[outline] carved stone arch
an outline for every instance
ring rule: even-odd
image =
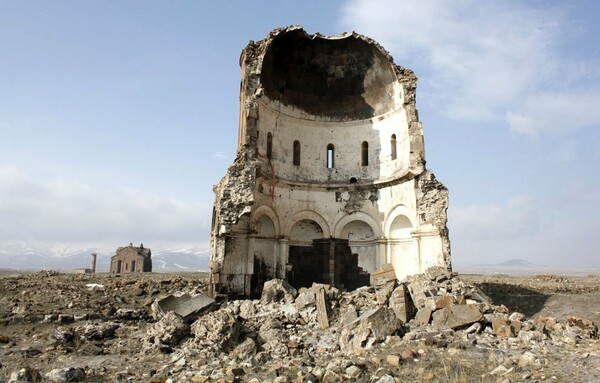
[[[368,214],[363,212],[357,212],[352,214],[347,214],[338,220],[335,226],[334,233],[334,238],[342,238],[342,233],[346,225],[354,221],[361,221],[365,223],[370,226],[373,232],[374,239],[380,237],[383,235],[380,224],[374,218]]]
[[[276,212],[271,207],[266,205],[262,205],[255,210],[252,217],[251,226],[254,231],[256,229],[257,235],[260,224],[261,217],[265,216],[269,218],[272,222],[274,227],[274,231],[275,231],[274,235],[277,236],[281,235],[281,228],[279,219]]]
[[[300,221],[305,220],[309,220],[313,221],[320,226],[323,232],[323,237],[328,239],[331,235],[331,230],[325,219],[319,214],[311,210],[305,210],[294,213],[292,216],[287,222],[284,228],[283,234],[289,236],[293,226]]]
[[[386,237],[390,238],[392,237],[391,232],[395,221],[397,225],[400,221],[396,220],[402,220],[402,226],[410,225],[410,228],[415,229],[414,220],[410,220],[412,215],[409,209],[404,205],[397,205],[388,215],[385,225],[385,233]]]

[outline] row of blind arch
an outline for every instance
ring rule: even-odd
[[[363,141],[361,145],[361,166],[369,166],[369,154],[368,156],[369,145],[367,141]],[[300,141],[296,140],[293,143],[293,166],[300,166],[300,162],[301,148]],[[327,168],[334,168],[334,153],[335,149],[334,145],[330,143],[326,147]],[[397,150],[396,135],[392,133],[390,142],[391,148],[391,160],[397,160]],[[271,132],[268,132],[267,137],[267,144],[266,157],[271,160],[272,157],[272,141],[273,137]]]

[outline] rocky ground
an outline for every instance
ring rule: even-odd
[[[1,275],[0,280],[0,382],[64,382],[71,381],[94,382],[382,382],[600,382],[600,345],[596,324],[600,319],[600,277],[594,276],[573,278],[548,275],[525,277],[457,275],[430,268],[428,273],[399,283],[383,280],[377,285],[346,293],[320,284],[297,292],[281,281],[269,281],[260,300],[241,300],[216,303],[200,312],[183,317],[173,312],[152,310],[152,302],[171,294],[189,293],[192,297],[205,291],[207,275],[198,273],[116,275],[102,274],[84,275],[47,272]]]

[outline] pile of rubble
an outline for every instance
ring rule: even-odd
[[[18,366],[6,372],[7,382],[34,381],[68,382],[78,381],[223,382],[341,382],[456,381],[508,382],[521,381],[542,381],[561,374],[585,374],[592,381],[600,377],[600,351],[597,326],[591,321],[573,316],[564,321],[541,317],[532,320],[501,305],[496,307],[478,287],[466,284],[453,273],[441,268],[432,268],[423,273],[399,282],[393,278],[377,278],[372,285],[348,293],[320,283],[297,291],[284,281],[272,280],[265,284],[260,300],[234,300],[218,304],[195,288],[156,298],[144,308],[116,309],[99,318],[68,323],[56,320],[47,341],[38,347],[30,345],[27,351],[41,353],[38,358],[44,360],[43,348],[57,352],[57,363],[47,370],[38,370],[30,366]]]
[[[533,322],[520,313],[510,313],[505,306],[495,306],[483,292],[462,282],[456,275],[442,268],[431,268],[424,274],[410,277],[400,283],[394,279],[377,281],[376,285],[345,293],[327,285],[317,284],[297,291],[282,280],[273,280],[266,283],[260,300],[237,300],[226,303],[188,325],[183,317],[173,314],[165,316],[148,329],[147,349],[167,350],[178,344],[179,348],[173,352],[172,361],[177,368],[168,367],[169,375],[163,372],[161,376],[174,375],[177,380],[211,381],[217,379],[232,381],[243,377],[264,379],[264,373],[270,371],[273,381],[335,382],[348,380],[390,382],[395,381],[393,372],[377,375],[377,368],[414,362],[423,352],[423,345],[458,351],[470,346],[498,343],[503,338],[507,345],[518,343],[524,347],[536,343],[575,345],[585,340],[598,338],[597,328],[593,322],[574,317],[562,324],[551,318],[541,318]],[[538,359],[530,353],[526,356],[534,362]]]

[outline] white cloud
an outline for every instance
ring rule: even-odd
[[[218,151],[213,154],[212,157],[218,159],[226,159],[229,157],[222,152]]]
[[[495,203],[464,206],[451,206],[449,218],[453,258],[457,263],[490,264],[497,263],[511,259],[525,259],[534,264],[578,268],[587,266],[600,267],[595,244],[597,237],[596,223],[600,208],[600,199],[593,183],[575,181],[565,185],[567,190],[559,196],[542,197],[543,191],[538,195],[532,196],[526,195],[516,196],[503,203]]]
[[[56,253],[61,249],[67,252],[70,246],[76,249],[84,247],[105,246],[113,247],[131,242],[155,243],[159,242],[173,246],[180,244],[200,243],[205,242],[209,231],[211,207],[196,201],[175,199],[128,188],[109,190],[101,190],[74,180],[54,179],[36,179],[22,172],[14,166],[0,166],[0,246],[11,243],[26,243],[34,247],[44,243],[50,252]]]
[[[453,235],[466,240],[498,240],[502,241],[519,239],[525,237],[530,237],[540,229],[538,208],[531,196],[518,196],[511,198],[506,204],[478,205],[472,205],[464,207],[452,207],[450,224],[451,222]]]
[[[507,111],[507,120],[512,131],[536,138],[541,133],[564,133],[573,131],[583,128],[600,124],[600,91],[586,90],[572,93],[544,92],[529,95],[523,105],[513,112]]]
[[[573,30],[566,20],[567,9],[548,6],[535,8],[531,5],[500,1],[453,0],[409,1],[381,0],[350,0],[343,9],[342,25],[375,38],[394,54],[397,65],[422,65],[417,70],[417,75],[426,73],[429,92],[424,99],[453,119],[480,121],[505,121],[514,132],[531,136],[548,131],[563,132],[600,123],[600,113],[597,107],[600,96],[600,89],[596,82],[585,81],[591,75],[597,78],[597,70],[591,62],[571,62],[558,50],[567,38],[585,37],[584,32],[566,34],[565,30]],[[573,89],[575,83],[583,86]]]

